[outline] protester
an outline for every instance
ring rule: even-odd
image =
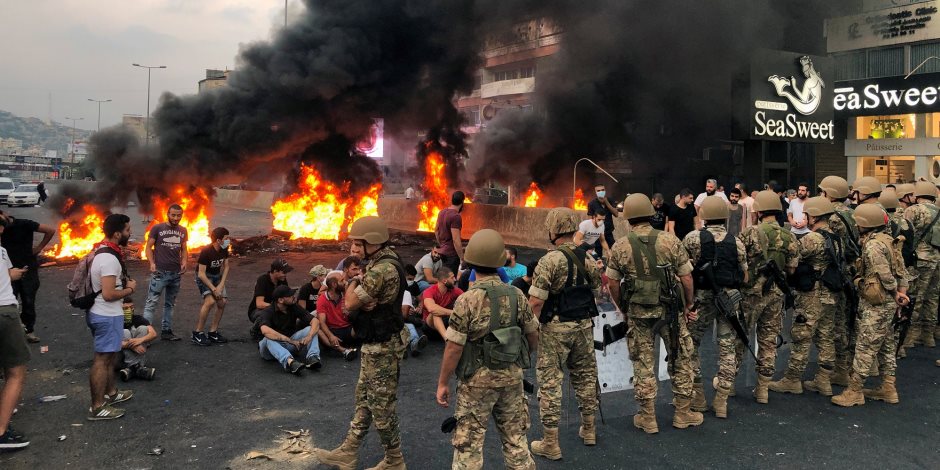
[[[334,270],[340,271],[344,271],[346,261],[350,258],[354,258],[360,260],[360,264],[364,256],[364,252],[363,252],[361,247],[355,244],[351,244],[349,250],[349,256],[340,261]]]
[[[412,286],[418,287],[414,283],[416,272],[415,268],[409,264],[405,266],[406,279],[409,287],[404,293],[401,307],[405,325],[409,332],[410,338],[408,348],[412,357],[418,356],[428,343],[428,339],[426,335],[418,329],[424,325],[420,314],[415,308],[413,292]]]
[[[437,332],[444,339],[454,303],[459,296],[465,291],[455,286],[456,279],[452,271],[445,266],[441,268],[438,278],[438,283],[424,291],[421,297],[422,319],[427,326]]]
[[[23,276],[11,282],[14,294],[19,297],[21,310],[20,318],[26,330],[27,341],[31,343],[37,343],[41,340],[34,332],[36,320],[35,300],[40,284],[38,273],[39,267],[37,256],[48,244],[56,232],[54,227],[38,223],[28,219],[19,219],[0,211],[0,215],[6,226],[0,237],[0,243],[7,251],[9,259],[13,266],[25,269]],[[39,244],[34,246],[34,236],[37,232],[42,233],[43,237]]]
[[[602,256],[609,252],[609,246],[605,237],[603,236],[606,229],[604,220],[608,211],[600,209],[588,219],[581,222],[574,237],[574,243],[578,245],[585,245],[589,247],[588,249]]]
[[[197,262],[196,286],[203,299],[195,329],[192,333],[192,343],[203,346],[208,346],[215,342],[221,344],[229,342],[218,331],[227,301],[227,291],[225,285],[229,273],[228,250],[230,244],[229,231],[223,227],[217,227],[211,233],[212,243],[201,250]],[[208,315],[213,306],[217,308],[208,332],[203,332]]]
[[[248,308],[248,316],[250,321],[254,323],[257,319],[257,311],[266,308],[274,302],[273,294],[277,286],[288,286],[286,275],[294,269],[282,258],[277,258],[271,263],[269,272],[258,277],[255,283],[254,294]]]
[[[415,266],[417,273],[415,280],[421,292],[430,286],[437,283],[436,275],[443,263],[438,246],[432,246],[431,251],[422,257]]]
[[[651,225],[655,230],[665,231],[667,226],[671,205],[665,202],[662,193],[655,193],[652,197],[652,205],[653,203],[655,213],[651,219]]]
[[[344,294],[347,282],[340,271],[332,271],[325,276],[325,290],[318,297],[315,310],[320,320],[319,337],[323,344],[341,353],[348,362],[356,359],[358,345],[354,337],[344,304]]]
[[[308,312],[295,303],[296,290],[284,285],[278,285],[272,293],[273,303],[258,311],[259,319],[254,337],[259,333],[263,336],[258,343],[261,357],[266,360],[277,360],[285,371],[298,376],[304,367],[314,370],[319,370],[321,366],[318,336],[319,322],[315,314]]]
[[[596,184],[594,188],[596,197],[588,203],[587,215],[590,216],[604,212],[604,238],[608,247],[613,245],[615,241],[613,236],[614,226],[613,217],[620,217],[620,211],[610,203],[610,199],[607,194],[605,185],[601,184]]]
[[[694,201],[694,206],[697,212],[699,211],[702,204],[706,197],[715,195],[720,197],[724,202],[729,203],[728,199],[726,195],[723,191],[718,191],[718,184],[716,179],[708,179],[706,182],[705,191],[697,195]]]
[[[754,224],[753,220],[753,207],[754,199],[752,195],[748,190],[748,186],[743,183],[735,183],[735,188],[739,190],[742,198],[739,200],[739,204],[744,207],[744,226],[745,228]]]
[[[37,191],[39,195],[40,203],[41,204],[45,202],[48,197],[48,195],[46,191],[44,181],[40,181],[37,185]]]
[[[440,211],[435,226],[435,235],[439,246],[438,251],[441,256],[443,266],[448,267],[452,273],[457,273],[463,257],[463,249],[461,236],[462,222],[461,213],[464,205],[465,197],[463,191],[455,191],[452,195],[451,206]]]
[[[172,332],[172,316],[176,298],[180,288],[181,275],[186,271],[188,256],[187,252],[188,232],[186,228],[179,225],[183,215],[183,209],[179,204],[172,204],[167,211],[167,222],[155,225],[151,228],[145,249],[147,258],[150,262],[151,277],[144,309],[144,317],[153,324],[157,304],[162,293],[164,297],[164,308],[161,329],[161,340],[177,341],[181,339]]]
[[[525,275],[526,271],[526,267],[523,265],[517,262],[518,250],[512,247],[505,248],[507,258],[505,266],[503,268],[511,284],[512,281]]]
[[[511,286],[519,288],[528,299],[528,290],[531,286],[532,278],[537,261],[530,261],[526,266],[526,274],[523,276],[512,281]]]
[[[790,199],[790,205],[787,211],[787,218],[790,225],[790,231],[799,239],[811,231],[807,225],[807,220],[804,211],[804,205],[808,195],[808,185],[802,182],[795,193],[795,197]]]
[[[131,390],[117,390],[114,373],[121,358],[124,320],[123,299],[133,294],[136,289],[136,281],[128,278],[124,264],[122,250],[128,243],[131,233],[129,217],[123,214],[111,214],[104,220],[103,229],[106,238],[95,248],[95,253],[89,272],[93,292],[101,292],[95,299],[94,304],[86,314],[86,323],[91,330],[94,340],[94,359],[89,373],[90,377],[91,405],[87,419],[91,421],[116,419],[124,415],[124,410],[113,406],[134,397]]]
[[[679,200],[676,205],[672,207],[667,222],[668,232],[672,233],[681,240],[685,235],[694,230],[698,225],[698,217],[696,208],[693,204],[693,194],[689,188],[684,188],[680,191]]]
[[[414,199],[415,195],[415,191],[413,187],[413,184],[409,184],[405,191],[404,190],[404,195],[406,200],[410,200]]]
[[[458,284],[459,288],[465,291],[472,287],[476,280],[476,272],[475,268],[469,269],[469,275],[467,278],[467,289],[463,289],[463,287]],[[497,269],[496,275],[499,277],[500,281],[507,284],[511,282],[510,278],[504,267],[501,267]]]
[[[18,310],[18,304],[11,282],[19,281],[28,269],[15,267],[6,248],[0,247],[0,367],[4,378],[3,385],[0,389],[0,451],[23,449],[30,444],[29,440],[22,434],[13,430],[9,423],[20,398],[25,382],[27,370],[26,364],[30,358],[30,353]],[[0,217],[0,236],[5,233],[8,223],[7,219]]]
[[[729,215],[726,224],[727,233],[733,236],[737,236],[743,231],[747,217],[747,212],[744,206],[739,204],[740,199],[742,194],[741,190],[737,188],[733,188],[730,193],[729,198]]]
[[[326,276],[330,271],[322,265],[315,265],[309,272],[311,280],[299,288],[297,299],[297,304],[309,312],[313,312],[317,309],[317,304],[320,293],[324,288],[324,281]]]
[[[136,377],[147,380],[153,380],[156,369],[145,365],[145,356],[150,343],[157,338],[156,332],[150,323],[141,315],[135,314],[133,301],[129,298],[124,298],[122,307],[124,315],[124,328],[123,332],[121,368],[119,372],[122,381],[126,382]]]
[[[352,279],[361,277],[362,263],[362,257],[350,255],[342,261],[343,266],[342,271],[344,275],[344,278],[347,282]]]

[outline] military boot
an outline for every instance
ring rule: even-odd
[[[716,418],[727,418],[727,400],[729,396],[728,390],[722,389],[717,389],[712,403],[712,407],[714,410]]]
[[[917,345],[922,344],[921,338],[922,332],[920,325],[911,325],[903,345],[904,348],[911,348]]]
[[[824,396],[832,396],[832,390],[830,381],[833,371],[819,366],[813,381],[803,381],[803,388],[810,391],[814,391]]]
[[[690,426],[697,426],[703,423],[704,418],[701,412],[691,411],[691,398],[677,397],[674,399],[675,405],[675,409],[673,423],[674,428],[684,429]]]
[[[386,448],[383,460],[377,465],[367,470],[406,470],[406,466],[402,455],[400,446],[392,448]]]
[[[883,401],[890,404],[895,404],[899,403],[899,397],[895,386],[896,378],[895,376],[888,376],[884,376],[880,387],[876,389],[863,389],[863,393],[865,397],[874,400]]]
[[[930,328],[922,328],[922,340],[925,347],[932,348],[936,347],[936,342],[934,336],[934,329]]]
[[[553,427],[555,428],[544,427],[543,434],[543,439],[540,441],[533,441],[531,444],[531,449],[532,453],[552,460],[560,460],[562,457],[562,453],[558,441],[558,427]]]
[[[792,378],[784,375],[784,378],[778,381],[771,382],[768,384],[768,388],[773,391],[780,393],[802,394],[803,390],[802,383],[799,378]]]
[[[579,437],[582,438],[584,445],[589,446],[594,446],[596,442],[595,414],[581,414],[581,425],[579,429]]]
[[[718,390],[719,386],[719,380],[717,376],[713,378],[712,382],[713,388],[714,390]],[[728,396],[730,397],[734,397],[737,395],[736,394],[733,382],[732,381],[732,386],[729,391]],[[696,411],[700,411],[700,410],[696,410],[693,405],[693,410]],[[694,406],[694,401],[693,404]]]
[[[637,400],[638,404],[638,410],[636,415],[634,416],[633,423],[636,428],[640,429],[649,434],[654,434],[658,433],[658,425],[656,419],[654,405],[654,400]]]
[[[841,366],[837,364],[832,375],[830,377],[830,384],[840,386],[847,387],[849,383],[849,370],[850,366],[846,365],[841,365]]]
[[[703,384],[700,382],[693,382],[693,394],[691,402],[691,410],[698,412],[703,412],[708,410],[708,407],[704,392]]]
[[[358,455],[358,451],[361,444],[361,440],[350,433],[339,447],[330,451],[318,449],[314,452],[316,457],[322,464],[336,467],[342,470],[353,470],[357,467]]]
[[[762,404],[767,404],[769,400],[768,387],[772,379],[772,376],[766,376],[758,374],[757,380],[757,384],[753,392],[754,397],[757,403]]]
[[[858,375],[853,372],[850,376],[848,387],[839,395],[831,397],[831,402],[839,406],[848,407],[865,404],[865,397],[862,391],[862,385],[863,379]]]

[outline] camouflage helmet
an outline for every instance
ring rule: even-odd
[[[869,195],[882,192],[882,187],[880,181],[876,178],[871,176],[867,176],[857,179],[853,186],[855,191],[858,191],[862,195]]]
[[[899,206],[899,201],[897,193],[893,190],[889,189],[885,189],[881,194],[878,200],[882,207],[886,209],[897,209]]]
[[[503,238],[500,233],[492,229],[482,229],[473,234],[470,239],[465,250],[464,260],[469,264],[475,266],[493,268],[498,268],[504,266],[506,259],[505,246]]]
[[[826,192],[827,197],[835,199],[844,199],[848,197],[849,193],[849,186],[846,179],[834,175],[823,178],[818,187],[822,190]]]
[[[626,198],[623,203],[624,207],[623,212],[626,219],[634,219],[644,217],[652,217],[656,213],[650,200],[645,194],[639,193],[633,193]]]
[[[937,193],[937,189],[934,184],[929,182],[923,181],[919,181],[915,183],[913,193],[915,197],[925,197],[936,198]]]
[[[835,208],[829,199],[823,196],[818,196],[807,199],[803,207],[804,212],[813,217],[819,217],[827,214],[831,214],[835,212]]]
[[[720,196],[707,196],[703,201],[700,208],[700,215],[701,219],[706,221],[717,220],[726,220],[729,216],[729,209],[727,204]]]
[[[580,216],[573,210],[566,207],[557,207],[550,210],[545,221],[545,227],[551,234],[558,235],[562,235],[576,232],[580,223]]]
[[[902,199],[907,196],[913,194],[915,187],[915,185],[911,183],[904,183],[896,186],[896,193],[898,198]]]
[[[875,228],[885,226],[887,223],[888,218],[886,213],[882,208],[875,204],[863,204],[858,206],[854,212],[854,218],[858,226],[864,228]]]
[[[782,205],[779,196],[771,190],[765,190],[758,193],[752,208],[757,212],[778,211],[782,211]]]
[[[373,245],[378,245],[388,242],[389,238],[389,233],[387,225],[385,221],[379,217],[375,216],[365,216],[354,221],[349,230],[349,238],[355,240],[361,240]]]

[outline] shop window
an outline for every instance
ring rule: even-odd
[[[878,157],[865,157],[861,158],[861,176],[872,176],[878,179],[883,184],[896,184],[914,180],[914,156],[880,156]]]
[[[856,138],[860,140],[875,139],[899,139],[904,138],[911,139],[916,137],[916,118],[914,114],[907,115],[873,116],[859,117],[856,121],[857,127],[856,134]]]

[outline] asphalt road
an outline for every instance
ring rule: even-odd
[[[33,442],[27,450],[0,455],[0,469],[62,468],[136,469],[141,468],[318,468],[313,458],[277,453],[288,430],[310,430],[309,447],[333,448],[342,440],[353,410],[353,395],[359,364],[326,354],[321,372],[295,377],[259,357],[257,346],[249,341],[245,312],[256,276],[266,271],[274,254],[234,258],[229,286],[230,306],[220,330],[232,340],[229,344],[198,347],[185,340],[174,343],[157,341],[149,352],[149,364],[157,368],[156,381],[119,384],[134,389],[136,397],[124,404],[128,414],[110,423],[85,421],[89,403],[87,377],[92,355],[91,339],[81,316],[65,302],[65,287],[72,274],[72,266],[53,266],[40,271],[42,286],[37,303],[39,344],[29,346],[33,352],[26,388],[13,425]],[[918,348],[899,364],[900,405],[873,402],[847,410],[830,404],[828,398],[810,394],[800,396],[772,394],[769,405],[756,405],[741,376],[729,406],[730,419],[719,420],[709,413],[703,426],[680,431],[671,428],[669,383],[661,383],[657,406],[660,434],[650,437],[633,428],[634,403],[631,391],[603,395],[604,424],[599,425],[597,447],[583,447],[577,437],[578,413],[574,399],[567,400],[570,424],[563,417],[561,435],[564,459],[556,463],[537,458],[539,468],[855,468],[940,468],[940,452],[936,443],[940,421],[940,369],[933,364],[940,351]],[[405,459],[411,468],[448,469],[452,455],[449,437],[440,433],[439,425],[452,411],[439,408],[433,400],[443,344],[433,341],[422,356],[404,361],[400,382],[399,404]],[[218,211],[212,225],[226,225],[238,237],[267,233],[271,218],[264,214],[225,209]],[[174,317],[174,330],[182,336],[190,334],[199,304],[192,273],[185,274]],[[337,243],[335,251],[284,254],[298,269],[288,277],[292,285],[303,283],[305,271],[314,264],[334,265],[343,255]],[[498,438],[491,424],[484,453],[487,468],[503,468]],[[360,468],[377,464],[382,450],[373,431],[360,454]],[[709,379],[716,371],[714,345],[706,341],[702,366]],[[55,222],[40,208],[11,209],[12,214],[45,222]],[[530,440],[541,436],[536,400],[530,399]],[[129,266],[131,276],[146,283],[146,264],[136,261]],[[414,262],[421,254],[420,246],[401,247],[405,259]],[[277,456],[277,461],[245,460],[252,450]],[[39,396],[68,395],[63,401],[39,403]],[[776,364],[782,374],[787,354],[783,353]],[[161,456],[147,455],[157,446],[165,449]],[[135,221],[134,230],[138,237],[145,226]],[[141,310],[145,292],[134,299]],[[710,380],[706,380],[707,396],[711,398]],[[48,346],[49,352],[40,354],[40,346]],[[536,255],[526,250],[523,257]],[[815,371],[812,363],[807,378]]]

